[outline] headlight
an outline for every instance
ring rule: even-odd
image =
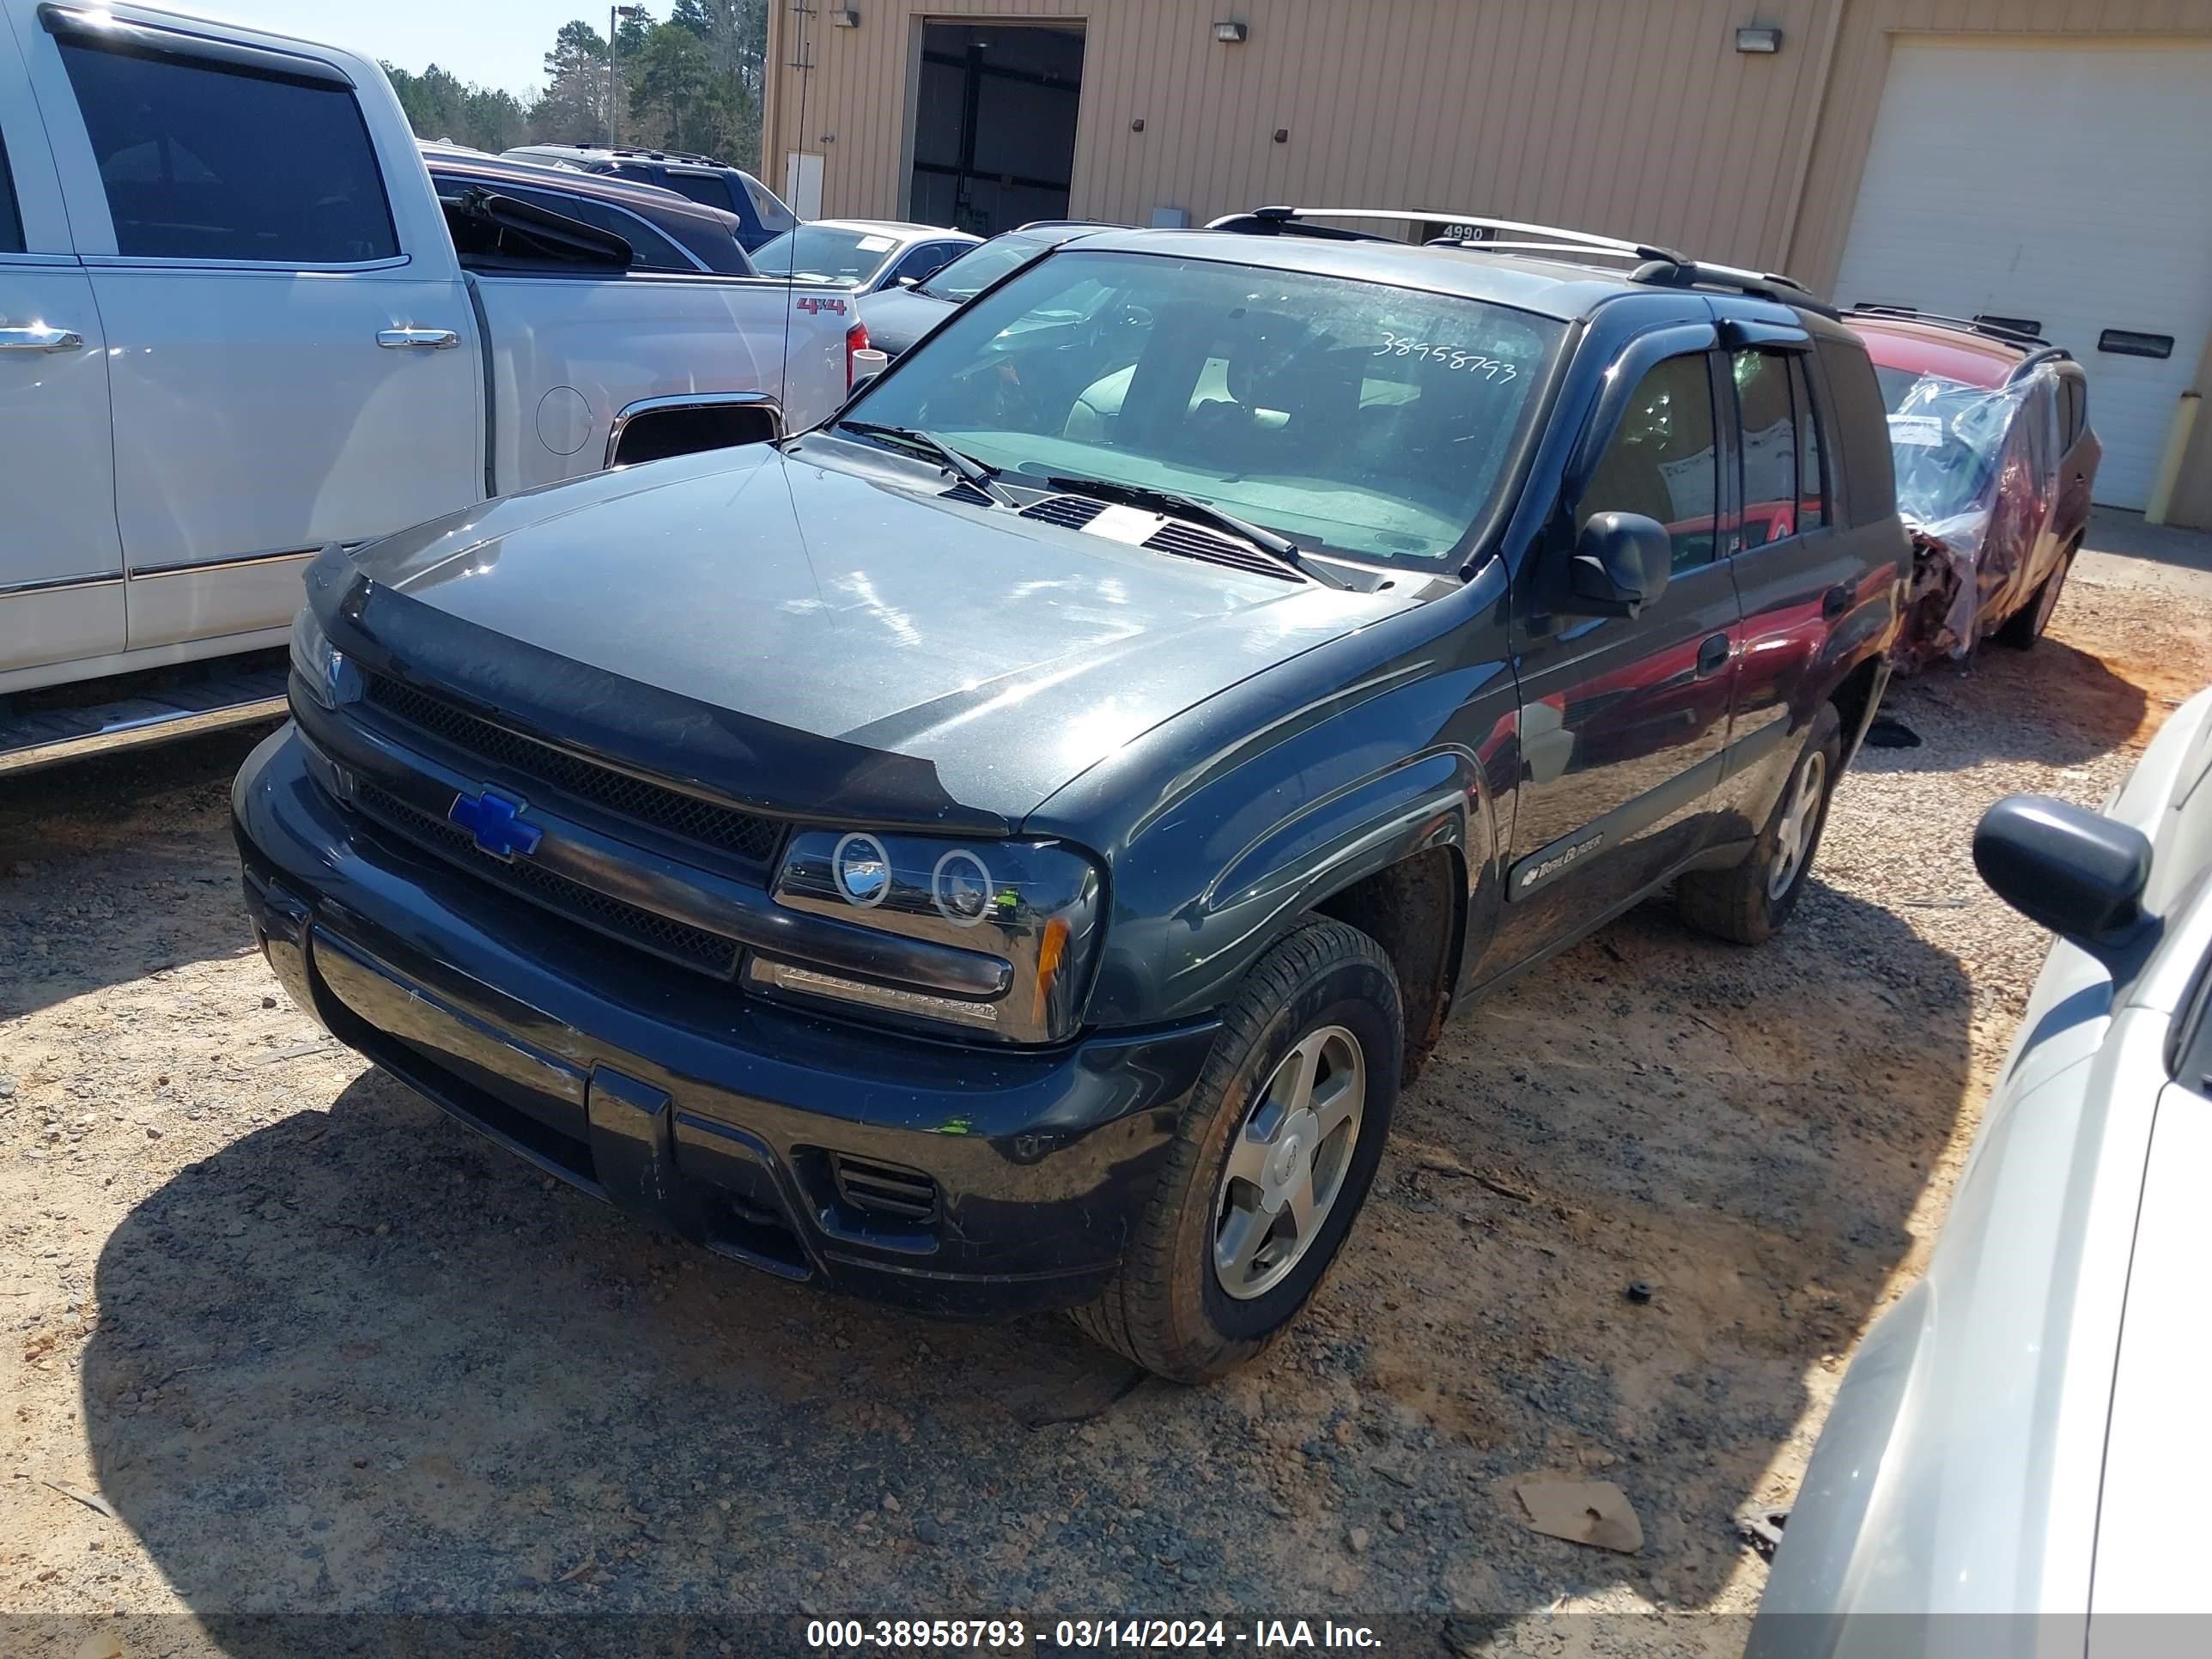
[[[890,975],[877,983],[756,954],[747,969],[750,983],[769,990],[865,1006],[894,1018],[957,1025],[1017,1042],[1052,1042],[1072,1035],[1078,1024],[1103,922],[1103,881],[1091,860],[1059,843],[947,841],[920,836],[809,830],[793,837],[775,885],[774,898],[783,906],[1000,959],[1011,969],[1009,990],[994,999],[969,1000],[901,985]]]
[[[303,606],[295,616],[289,641],[291,666],[310,696],[321,706],[329,709],[349,699],[352,671],[344,655],[332,646],[310,609]]]

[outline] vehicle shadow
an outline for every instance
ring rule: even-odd
[[[274,727],[262,725],[0,779],[0,1020],[185,963],[251,953],[253,940],[243,916],[225,802],[232,780],[250,749]]]
[[[1967,989],[1955,963],[1886,910],[1815,885],[1789,936],[1756,954],[1696,939],[1655,906],[1578,946],[1454,1026],[1401,1113],[1368,1214],[1307,1319],[1267,1360],[1209,1389],[1144,1382],[1053,1317],[997,1327],[938,1325],[792,1286],[647,1232],[525,1166],[374,1071],[186,1168],[136,1206],[111,1235],[95,1270],[99,1322],[82,1358],[84,1419],[100,1488],[216,1641],[234,1654],[337,1650],[335,1632],[262,1619],[343,1619],[355,1635],[445,1615],[516,1620],[623,1613],[790,1630],[811,1613],[1374,1611],[1507,1619],[1622,1588],[1678,1606],[1719,1600],[1739,1560],[1729,1520],[1786,1457],[1825,1356],[1844,1351],[1913,1246],[1908,1225],[1966,1086]],[[1498,1481],[1537,1468],[1618,1480],[1644,1518],[1644,1553],[1619,1557],[1532,1534]]]
[[[1923,741],[1918,748],[1863,747],[1853,766],[1875,772],[1949,770],[1993,760],[2031,759],[2053,765],[2081,764],[2136,741],[2165,710],[2153,708],[2144,689],[2095,654],[2046,635],[2030,653],[1986,644],[1968,665],[1941,662],[1893,681],[1881,713],[1906,725]]]

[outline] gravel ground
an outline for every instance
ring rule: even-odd
[[[1306,1322],[1264,1364],[1202,1392],[1135,1381],[1050,1318],[989,1328],[933,1325],[805,1292],[648,1235],[531,1171],[321,1039],[247,946],[223,804],[248,738],[210,741],[0,787],[0,1650],[74,1654],[93,1614],[128,1653],[335,1651],[334,1630],[388,1646],[398,1626],[370,1614],[729,1613],[788,1632],[794,1613],[1407,1613],[1403,1652],[1504,1622],[1517,1643],[1558,1643],[1561,1613],[1747,1612],[1764,1577],[1729,1520],[1747,1503],[1788,1501],[1856,1335],[1917,1274],[2045,941],[1979,888],[1966,851],[1972,820],[2010,790],[2100,800],[2172,705],[2212,677],[2211,599],[2081,574],[2041,650],[1931,672],[1891,700],[1923,747],[1868,751],[1844,781],[1808,897],[1786,934],[1757,952],[1705,942],[1651,904],[1458,1023],[1406,1102],[1369,1211]],[[1618,1481],[1642,1519],[1643,1549],[1617,1555],[1532,1534],[1502,1483],[1543,1469]],[[1621,1651],[1734,1650],[1742,1621],[1674,1618],[1607,1626]],[[313,1639],[252,1623],[261,1613],[347,1614]]]

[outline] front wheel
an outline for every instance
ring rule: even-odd
[[[1833,703],[1822,703],[1814,720],[1804,747],[1768,823],[1742,861],[1731,868],[1686,873],[1677,882],[1677,905],[1686,920],[1704,931],[1742,944],[1761,944],[1784,924],[1801,896],[1821,833],[1840,766],[1842,747],[1840,718]]]
[[[1086,1334],[1158,1375],[1188,1383],[1209,1380],[1259,1355],[1287,1328],[1319,1285],[1365,1200],[1388,1131],[1402,1066],[1403,1025],[1398,986],[1389,958],[1373,939],[1343,922],[1318,919],[1301,926],[1254,965],[1224,1014],[1222,1029],[1177,1128],[1158,1188],[1133,1229],[1121,1270],[1099,1300],[1073,1312]]]

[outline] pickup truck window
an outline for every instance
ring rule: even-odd
[[[1533,415],[1536,389],[1565,331],[1562,324],[1497,304],[1357,280],[1156,255],[1076,250],[1030,266],[959,312],[849,410],[866,421],[922,428],[981,461],[1038,478],[1070,475],[1194,497],[1311,547],[1419,568],[1440,565],[1494,506],[1505,463]]]
[[[20,252],[25,251],[25,241],[3,139],[0,139],[0,252]]]
[[[557,248],[533,252],[528,245],[502,237],[495,245],[484,240],[484,234],[455,222],[456,209],[471,190],[483,190],[619,237],[633,251],[629,268],[696,272],[701,264],[641,216],[592,198],[520,186],[503,179],[494,184],[461,175],[433,174],[434,183],[463,257],[495,258],[507,264],[542,263],[575,273],[578,259]],[[607,272],[618,275],[623,266],[610,266]]]
[[[118,254],[135,256],[248,261],[292,265],[364,263],[392,258],[399,253],[396,234],[367,126],[349,88],[182,59],[137,55],[70,39],[57,42],[89,135],[112,216]]]

